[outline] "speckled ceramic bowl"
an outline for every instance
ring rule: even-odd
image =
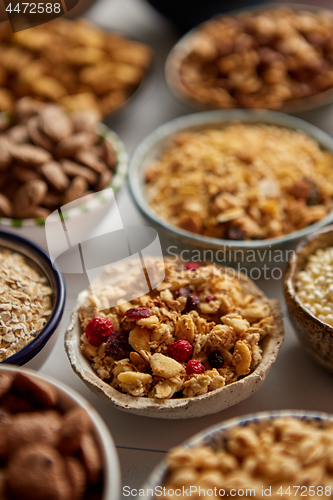
[[[21,372],[35,378],[46,382],[55,387],[59,395],[59,408],[65,412],[74,407],[81,407],[88,413],[93,425],[92,430],[101,454],[103,467],[104,485],[102,495],[98,497],[101,500],[118,500],[120,492],[121,478],[118,458],[114,442],[106,425],[92,405],[79,394],[68,386],[48,376],[29,369],[4,365],[0,365],[0,373],[6,373]]]
[[[305,307],[296,293],[295,286],[295,278],[299,271],[303,270],[306,264],[308,257],[318,249],[333,246],[333,226],[331,225],[305,238],[297,247],[290,261],[285,275],[284,286],[284,294],[288,309],[289,316],[301,343],[311,358],[321,366],[333,373],[333,327],[320,320]]]
[[[228,123],[235,120],[245,123],[261,123],[274,125],[302,131],[318,142],[321,147],[333,153],[333,138],[316,127],[300,119],[281,113],[270,111],[231,110],[217,110],[183,116],[164,124],[143,140],[134,153],[130,162],[129,171],[129,185],[131,194],[137,206],[149,223],[157,229],[163,244],[166,255],[180,254],[184,250],[191,261],[191,255],[200,253],[202,260],[214,260],[218,263],[232,266],[240,271],[244,268],[256,268],[261,272],[265,268],[280,270],[286,263],[296,244],[301,238],[333,221],[333,211],[321,220],[300,230],[279,237],[262,240],[242,241],[234,241],[215,238],[189,232],[174,225],[164,219],[151,208],[147,201],[145,193],[145,173],[148,165],[159,157],[171,136],[182,131],[196,131],[212,127],[222,127]],[[253,271],[252,279],[259,279]],[[278,270],[276,276],[271,276],[277,280]]]
[[[197,434],[181,445],[185,448],[188,449],[198,445],[203,445],[208,446],[214,449],[218,448],[222,445],[228,431],[233,428],[240,426],[245,426],[257,421],[269,421],[281,417],[292,417],[309,422],[313,422],[316,425],[320,425],[321,422],[328,422],[333,423],[333,415],[317,412],[290,410],[281,410],[283,411],[261,412],[231,419],[211,427]],[[164,483],[167,475],[167,463],[165,459],[156,467],[141,488],[144,492],[141,498],[152,500],[154,497],[153,492],[157,492]]]
[[[260,343],[262,350],[262,361],[251,373],[236,382],[219,389],[197,397],[189,398],[163,400],[150,398],[136,397],[119,392],[101,379],[93,369],[90,362],[83,354],[80,348],[82,330],[79,323],[78,310],[86,295],[86,290],[79,295],[65,338],[65,348],[73,370],[92,391],[100,395],[118,409],[140,415],[156,418],[183,419],[202,416],[218,412],[242,401],[258,390],[262,384],[276,358],[284,337],[283,321],[278,302],[274,300],[269,300],[250,279],[239,273],[232,274],[241,281],[244,292],[255,295],[262,303],[269,305],[273,319],[274,330],[271,336],[266,336]]]
[[[27,239],[11,234],[5,231],[0,231],[0,246],[22,254],[48,278],[51,287],[53,291],[53,311],[48,321],[45,326],[33,340],[20,350],[0,363],[0,367],[7,363],[17,365],[23,365],[29,363],[28,366],[35,369],[39,369],[46,360],[52,349],[61,320],[64,312],[66,296],[65,286],[63,278],[56,265],[53,266],[49,258],[44,251]]]

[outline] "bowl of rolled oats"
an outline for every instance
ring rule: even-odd
[[[256,109],[274,109],[290,113],[297,113],[311,110],[332,103],[333,99],[333,47],[331,35],[333,27],[333,11],[313,6],[272,4],[239,11],[234,14],[217,16],[193,29],[178,42],[168,56],[165,73],[168,85],[173,94],[188,105],[198,110],[213,109],[249,108]]]
[[[61,500],[115,500],[119,499],[120,483],[120,471],[118,458],[113,440],[107,427],[95,409],[78,393],[66,385],[52,378],[33,370],[11,366],[1,365],[0,372],[0,412],[2,432],[1,437],[1,468],[0,473],[1,497],[5,500],[14,500],[20,498],[28,500],[44,500],[54,498]]]
[[[333,250],[333,226],[329,226],[303,239],[297,247],[289,263],[285,277],[284,286],[284,293],[290,319],[301,343],[311,358],[324,368],[333,372]]]
[[[129,170],[129,185],[134,201],[145,217],[158,228],[160,235],[165,237],[170,251],[177,246],[178,254],[182,248],[201,251],[202,260],[217,260],[218,254],[223,251],[231,257],[219,262],[241,261],[245,265],[274,265],[274,259],[270,257],[269,250],[292,249],[298,239],[332,221],[333,193],[333,139],[317,128],[295,117],[272,111],[228,110],[203,112],[178,118],[161,126],[141,143],[132,157]],[[287,261],[286,255],[281,251],[282,257],[279,262]]]
[[[304,496],[331,497],[332,492],[333,467],[331,450],[333,443],[333,415],[325,413],[291,410],[262,412],[231,419],[209,428],[191,438],[183,444],[169,451],[166,459],[156,468],[143,486],[143,498],[154,498],[157,492],[160,498],[172,499],[184,492],[196,498],[203,497],[233,497],[238,498],[252,496],[261,498],[270,497],[276,500],[285,494],[299,499]]]
[[[92,287],[80,294],[65,338],[65,347],[73,369],[88,387],[105,398],[118,409],[155,418],[186,418],[197,417],[218,412],[243,400],[259,389],[276,358],[284,337],[282,318],[278,302],[267,298],[246,276],[230,268],[220,267],[211,263],[190,263],[165,259],[163,263],[153,259],[146,268],[149,277],[159,269],[163,270],[164,278],[156,288],[143,294],[138,294],[135,288],[139,278],[139,267],[135,267],[124,283],[125,270],[118,270],[120,287],[112,278],[112,285],[104,284],[100,291]],[[122,300],[123,295],[128,297],[127,289],[131,291],[133,300]],[[115,306],[108,307],[106,300],[111,297]]]
[[[65,287],[63,279],[56,266],[52,266],[50,259],[40,248],[26,239],[4,231],[0,231],[0,287],[1,291],[0,304],[0,362],[21,365],[28,363],[30,367],[38,368],[44,363],[52,348],[65,306]]]

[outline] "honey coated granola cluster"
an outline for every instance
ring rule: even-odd
[[[312,12],[281,7],[277,8],[243,13],[235,16],[220,16],[204,24],[186,41],[186,45],[172,56],[180,59],[172,70],[176,72],[170,80],[182,95],[207,107],[220,108],[246,108],[279,109],[289,102],[316,95],[333,87],[333,12],[320,10]]]
[[[260,340],[273,332],[273,317],[269,303],[247,291],[241,277],[237,278],[226,269],[220,269],[210,263],[200,266],[194,263],[181,266],[173,262],[165,261],[165,279],[154,291],[130,302],[124,302],[112,308],[99,311],[96,304],[96,298],[90,291],[79,309],[79,317],[83,329],[81,351],[92,363],[93,368],[101,378],[120,391],[135,396],[163,399],[174,397],[195,397],[223,387],[250,373],[261,361]]]
[[[180,132],[172,138],[158,160],[148,166],[146,174],[146,194],[148,203],[163,219],[185,230],[211,237],[238,240],[264,239],[281,236],[303,228],[324,218],[332,208],[333,186],[333,154],[321,149],[317,142],[301,131],[263,124],[249,124],[232,122],[221,128],[208,128],[200,131]]]
[[[268,496],[276,500],[281,498],[281,492],[289,491],[293,498],[301,499],[306,491],[312,487],[311,497],[317,492],[316,498],[323,496],[332,498],[333,464],[331,451],[333,444],[333,423],[326,423],[322,427],[315,422],[303,421],[295,417],[278,417],[271,420],[259,420],[244,426],[237,426],[227,431],[225,443],[217,449],[202,445],[187,449],[180,447],[171,450],[168,456],[168,473],[165,484],[165,491],[170,492],[178,488],[195,488],[225,490],[225,496],[240,498],[234,491],[252,491],[251,496],[265,498],[262,493],[263,489],[271,492]],[[167,493],[163,498],[176,498]],[[192,498],[199,498],[199,495],[193,494]]]
[[[62,18],[32,29],[13,34],[9,23],[1,23],[0,28],[0,111],[11,111],[16,100],[27,95],[36,99],[60,103],[70,111],[85,109],[92,109],[105,116],[121,107],[139,86],[151,62],[151,50],[145,45],[131,41],[118,34],[104,32],[85,20],[70,20]]]
[[[27,260],[23,255],[4,248],[0,248],[0,362],[17,352],[34,339],[38,333],[42,330],[52,312],[52,298],[53,292],[47,277],[36,270]]]

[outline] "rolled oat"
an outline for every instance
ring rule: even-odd
[[[23,255],[8,249],[0,247],[0,361],[4,360],[16,353],[32,341],[45,326],[52,312],[53,304],[53,292],[47,277],[34,267]]]

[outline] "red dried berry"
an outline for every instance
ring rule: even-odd
[[[200,268],[200,264],[198,263],[192,262],[188,262],[185,266],[185,270],[192,270],[194,271]]]
[[[132,308],[127,310],[125,314],[128,318],[138,320],[143,318],[147,318],[151,316],[152,316],[152,314],[150,310],[144,307],[139,307],[141,308]]]
[[[110,335],[107,341],[106,346],[106,351],[107,355],[112,356],[116,360],[124,359],[129,357],[130,352],[132,352],[132,348],[128,342],[129,332],[125,330],[117,330]]]
[[[205,371],[205,367],[198,361],[194,359],[191,359],[187,364],[186,369],[186,373],[187,375],[196,374],[200,374],[204,372]]]
[[[213,299],[214,301],[214,297],[210,295],[208,295],[205,300],[207,301],[205,302],[209,302],[208,303],[212,301]]]
[[[101,318],[97,317],[92,319],[86,326],[85,331],[86,337],[89,343],[95,346],[98,346],[102,344],[102,342],[106,341],[108,337],[112,334],[113,330],[113,326],[110,320],[106,318]]]
[[[193,349],[192,345],[187,341],[185,340],[177,340],[168,346],[167,352],[168,356],[174,359],[179,362],[187,362],[191,357]]]
[[[198,312],[199,315],[201,312],[201,307],[199,298],[196,295],[190,294],[187,299],[185,310],[185,312],[188,312],[193,310]]]
[[[182,296],[187,298],[190,294],[191,292],[189,286],[187,285],[186,287],[182,287],[174,293],[176,297]]]

